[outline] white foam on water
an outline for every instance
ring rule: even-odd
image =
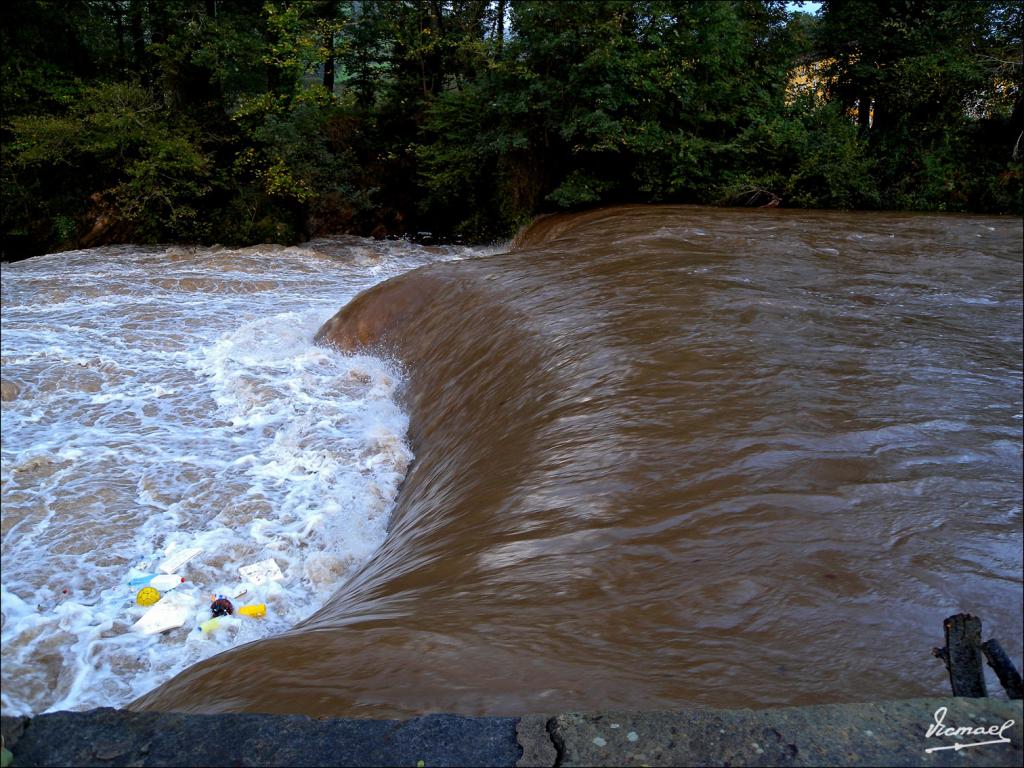
[[[279,633],[312,614],[383,541],[391,507],[412,456],[405,442],[408,419],[395,400],[403,373],[391,362],[366,355],[347,356],[311,344],[318,326],[363,288],[422,264],[480,253],[342,238],[297,248],[181,249],[114,247],[42,257],[2,267],[2,377],[18,385],[18,397],[3,404],[2,461],[2,711],[9,715],[123,705],[196,662],[234,645]],[[188,581],[162,599],[188,608],[193,621],[163,635],[149,636],[130,630],[146,609],[136,605],[128,580],[154,570],[173,549],[200,546],[205,552],[180,570]],[[196,629],[210,614],[210,596],[232,591],[239,583],[238,567],[273,557],[286,578],[250,588],[235,604],[266,603],[266,619],[231,619],[209,634]]]

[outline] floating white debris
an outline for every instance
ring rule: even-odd
[[[240,567],[239,572],[243,579],[255,585],[261,585],[271,580],[276,581],[281,581],[284,577],[279,567],[274,559],[270,558],[247,566]]]
[[[173,590],[180,586],[184,583],[184,579],[176,574],[161,574],[156,576],[148,582],[148,585],[162,592]]]
[[[191,560],[203,552],[203,548],[186,548],[188,549],[177,550],[173,553],[158,566],[158,570],[166,574],[172,574]]]
[[[161,602],[151,608],[133,625],[133,629],[148,635],[156,634],[183,626],[190,617],[191,611],[189,607],[184,605]]]

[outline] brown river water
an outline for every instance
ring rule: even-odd
[[[318,331],[321,344],[398,358],[406,374],[400,401],[410,418],[407,442],[414,457],[400,488],[383,544],[312,617],[286,632],[201,661],[134,703],[135,708],[204,712],[247,711],[389,717],[440,711],[490,715],[573,710],[796,705],[935,695],[949,691],[945,671],[929,650],[942,642],[942,618],[961,610],[978,614],[1020,666],[1022,637],[1022,236],[1021,219],[933,215],[623,207],[541,219],[506,253],[423,266],[364,291]]]

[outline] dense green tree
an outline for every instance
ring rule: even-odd
[[[616,202],[781,200],[783,205],[1020,212],[1024,118],[1021,57],[1022,6],[1019,2],[932,0],[825,0],[817,17],[790,13],[780,0],[97,0],[11,0],[0,23],[0,135],[4,256],[117,240],[290,241],[337,229],[381,236],[421,231],[476,240],[505,236],[537,212]],[[788,87],[796,67],[810,67],[802,96]]]
[[[1020,4],[1012,3],[962,2],[958,0],[867,0],[860,3],[826,0],[822,8],[821,49],[832,53],[833,97],[844,111],[855,112],[858,125],[868,139],[880,170],[878,182],[885,192],[884,201],[888,206],[950,210],[995,207],[978,186],[978,161],[984,164],[987,178],[1016,171],[1019,195],[1019,168],[1010,168],[1013,104],[1020,101]]]
[[[743,154],[737,142],[751,124],[782,109],[789,51],[781,3],[736,2],[644,3],[608,1],[587,3],[513,2],[507,55],[466,87],[451,89],[431,103],[420,151],[429,216],[472,237],[485,235],[487,228],[503,230],[543,206],[564,208],[618,200],[670,200],[705,201],[716,198],[725,176]]]

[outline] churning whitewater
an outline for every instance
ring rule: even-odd
[[[361,354],[347,356],[312,344],[313,333],[345,300],[378,281],[427,263],[462,257],[467,249],[421,247],[406,243],[337,238],[289,248],[208,249],[113,247],[57,254],[3,266],[2,277],[2,505],[3,714],[124,705],[195,662],[235,645],[281,632],[310,615],[382,543],[393,500],[412,456],[405,440],[408,419],[395,400],[403,374],[394,362]],[[151,571],[168,555],[195,546],[204,553],[179,570],[186,582],[163,598],[188,607],[190,620],[177,631],[149,637],[130,628],[146,609],[137,605],[129,580]],[[210,596],[237,588],[240,567],[270,558],[278,563],[285,577],[250,589],[237,603],[266,603],[265,619],[235,619],[216,632],[196,631],[210,615]]]

